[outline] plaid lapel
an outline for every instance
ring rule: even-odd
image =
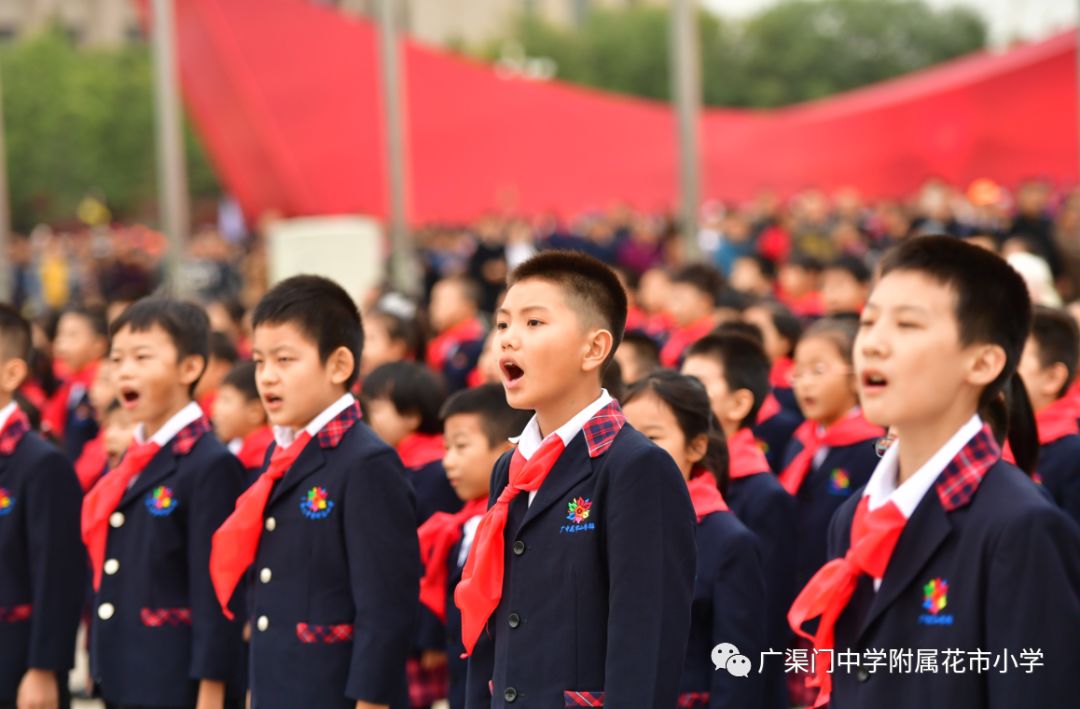
[[[971,439],[946,467],[935,484],[935,488],[945,512],[951,512],[969,504],[990,467],[1000,459],[1001,451],[988,426],[984,425],[983,429]]]
[[[171,443],[171,448],[175,455],[180,456],[186,456],[203,435],[209,432],[211,428],[209,421],[203,416],[184,427],[173,439]]]
[[[625,424],[625,418],[617,401],[613,400],[601,409],[584,425],[583,430],[590,458],[595,458],[604,453],[612,444],[615,438]]]
[[[0,432],[0,455],[9,456],[13,454],[16,448],[30,428],[28,419],[26,415],[20,408],[16,408],[10,415],[4,427]]]
[[[335,417],[318,432],[317,437],[320,447],[324,449],[337,447],[347,432],[360,420],[362,416],[359,404],[354,402]]]

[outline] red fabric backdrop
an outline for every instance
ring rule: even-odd
[[[767,187],[784,195],[809,186],[831,189],[853,185],[870,197],[907,194],[931,176],[963,185],[983,176],[1011,184],[1034,175],[1073,184],[1078,176],[1076,37],[1071,33],[999,54],[980,53],[926,71],[817,102],[771,111],[707,110],[700,127],[706,198],[744,199]],[[224,183],[252,218],[271,209],[290,215],[361,213],[383,216],[386,202],[376,32],[371,25],[298,0],[177,0],[176,7],[181,76],[186,105]],[[569,214],[622,202],[646,209],[669,207],[677,197],[675,121],[668,105],[548,82],[501,78],[490,68],[407,41],[404,46],[410,219],[414,222],[470,219],[491,210]]]

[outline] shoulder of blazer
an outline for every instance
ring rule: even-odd
[[[1003,460],[1000,460],[989,468],[970,504],[971,514],[976,516],[991,515],[996,521],[1023,517],[1037,509],[1057,509],[1039,490],[1036,485],[1025,473],[1015,466]]]
[[[603,459],[612,463],[617,463],[616,472],[620,472],[625,468],[626,464],[635,465],[639,463],[639,457],[660,451],[651,441],[627,423],[621,429],[608,449],[602,456]]]

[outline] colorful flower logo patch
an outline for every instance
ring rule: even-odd
[[[592,502],[588,499],[579,497],[568,502],[568,513],[566,519],[577,524],[581,523],[589,518]]]
[[[0,517],[11,513],[14,508],[16,500],[5,488],[0,488]]]
[[[851,484],[850,477],[847,472],[839,468],[835,468],[830,475],[829,484],[829,493],[836,495],[840,495],[847,494],[850,490]]]
[[[924,594],[924,598],[923,607],[932,615],[937,615],[946,607],[947,603],[948,582],[941,578],[935,578],[926,583],[923,588]]]
[[[145,499],[145,503],[150,513],[154,516],[166,516],[172,513],[178,505],[178,503],[171,488],[164,486],[158,486],[148,493]]]
[[[334,507],[334,502],[328,498],[328,494],[326,489],[322,487],[312,487],[301,500],[300,505],[301,512],[309,519],[317,520],[327,518]]]

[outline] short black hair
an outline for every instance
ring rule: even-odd
[[[615,352],[623,339],[628,307],[627,294],[616,273],[607,265],[595,258],[578,252],[553,250],[543,252],[522,263],[509,274],[507,281],[508,288],[527,279],[542,280],[556,285],[564,291],[569,305],[581,316],[598,319],[613,336],[612,348],[605,363],[605,367],[613,361]]]
[[[202,357],[204,371],[208,361],[209,349],[209,320],[203,308],[193,303],[155,296],[144,298],[131,305],[113,321],[109,329],[110,339],[126,327],[135,332],[144,332],[156,326],[165,331],[176,349],[178,362],[190,356]],[[193,394],[202,372],[189,387],[189,393]]]
[[[354,369],[344,384],[345,390],[350,390],[358,377],[364,338],[360,313],[354,301],[342,287],[328,278],[312,275],[300,275],[286,279],[275,286],[261,298],[253,313],[252,326],[292,324],[316,344],[321,360],[324,364],[336,350],[344,346],[353,354]]]
[[[684,284],[692,287],[710,298],[714,306],[720,304],[721,292],[724,288],[724,279],[720,272],[713,266],[702,263],[692,263],[678,269],[671,274],[670,279],[672,284]]]
[[[238,351],[234,343],[225,333],[217,331],[212,331],[209,336],[209,356],[215,359],[226,362],[230,364],[235,364],[239,359]]]
[[[246,311],[242,302],[235,298],[228,297],[214,299],[209,301],[208,305],[220,304],[234,325],[238,327],[242,325]]]
[[[61,318],[65,315],[70,315],[78,317],[86,321],[95,335],[106,340],[109,336],[109,326],[105,309],[99,306],[89,305],[82,305],[80,306],[72,306],[64,309],[61,314]]]
[[[753,323],[737,320],[729,320],[718,325],[712,333],[717,335],[726,334],[734,334],[749,338],[755,341],[760,347],[764,348],[764,336],[760,328]]]
[[[760,254],[754,253],[746,254],[737,258],[735,262],[743,260],[753,262],[762,276],[769,280],[775,280],[777,271],[775,262],[772,260]]]
[[[1031,336],[1038,347],[1040,367],[1046,368],[1058,363],[1064,364],[1069,375],[1057,395],[1057,399],[1065,396],[1076,377],[1078,360],[1080,360],[1080,328],[1072,317],[1063,310],[1042,306],[1036,306],[1033,315]]]
[[[786,306],[774,300],[766,299],[758,302],[753,307],[761,308],[767,311],[773,324],[780,336],[791,345],[786,355],[792,357],[802,335],[804,328],[802,321]]]
[[[30,323],[14,308],[6,303],[0,303],[0,355],[4,360],[15,359],[20,359],[30,365],[32,353],[32,336]]]
[[[633,352],[640,369],[646,372],[654,371],[660,367],[660,347],[652,337],[640,331],[628,331],[624,336],[622,345],[629,347]]]
[[[849,317],[841,315],[824,317],[816,321],[807,328],[803,334],[802,340],[808,340],[814,338],[820,338],[826,340],[834,345],[839,355],[850,365],[853,360],[854,343],[858,332],[858,320],[853,316]]]
[[[413,413],[420,415],[420,422],[417,433],[436,434],[442,430],[439,412],[446,397],[445,384],[441,378],[425,366],[415,362],[400,361],[383,364],[372,370],[364,380],[361,395],[362,402],[384,399],[389,400],[401,415]]]
[[[233,366],[222,381],[222,387],[228,386],[240,392],[244,397],[246,401],[255,401],[260,399],[256,381],[256,367],[254,363],[249,361],[243,361]]]
[[[426,346],[424,330],[417,319],[403,315],[382,306],[378,306],[367,313],[367,322],[376,320],[382,323],[390,340],[403,342],[409,354],[420,361],[424,359]]]
[[[438,414],[443,423],[452,416],[458,415],[473,414],[480,417],[485,435],[491,448],[506,442],[509,438],[520,434],[528,423],[532,415],[531,411],[513,409],[506,401],[505,392],[501,384],[489,383],[470,389],[458,391],[446,400]]]
[[[760,341],[734,331],[710,334],[691,345],[686,356],[688,358],[697,356],[711,359],[720,364],[723,370],[724,380],[729,390],[733,392],[742,389],[750,391],[754,400],[752,408],[740,423],[740,428],[745,428],[755,425],[759,411],[770,391],[770,377],[771,365]]]
[[[819,273],[824,269],[821,260],[809,254],[801,252],[795,252],[783,266],[793,267],[808,271],[815,273]]]
[[[831,261],[825,268],[826,271],[840,271],[848,274],[854,278],[859,284],[866,285],[870,283],[872,276],[871,271],[863,259],[857,257],[849,254],[844,254]]]

